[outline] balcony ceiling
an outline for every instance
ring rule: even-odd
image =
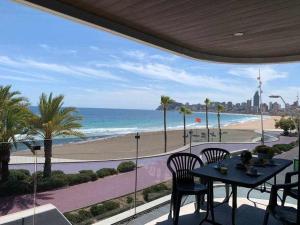
[[[264,1],[260,0],[242,1],[238,0],[224,1],[198,0],[153,0],[149,1],[141,0],[16,0],[24,3],[43,8],[47,10],[94,26],[98,28],[108,30],[151,45],[193,58],[214,61],[236,63],[266,63],[296,61],[300,61],[300,1],[280,0]]]

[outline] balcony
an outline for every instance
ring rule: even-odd
[[[85,177],[75,178],[75,174],[82,173],[87,170],[91,170],[95,172],[101,168],[117,168],[120,163],[131,160],[92,161],[88,160],[70,160],[54,158],[52,167],[54,177],[62,177],[60,170],[65,174],[64,178],[72,177],[74,183],[64,184],[48,191],[42,188],[48,188],[44,180],[38,177],[37,182],[38,192],[35,198],[32,192],[24,193],[10,193],[10,196],[2,196],[0,206],[3,221],[15,219],[17,221],[32,221],[32,214],[36,214],[36,223],[41,215],[39,207],[45,212],[45,207],[51,203],[50,210],[58,209],[57,213],[63,218],[62,213],[75,224],[113,224],[117,223],[142,224],[171,224],[172,220],[168,217],[171,186],[171,175],[166,166],[166,161],[170,154],[177,152],[191,152],[199,155],[203,148],[221,146],[229,150],[232,155],[237,155],[244,149],[252,149],[260,143],[204,143],[194,142],[190,145],[176,149],[167,154],[163,154],[151,157],[142,157],[138,159],[137,180],[137,200],[135,205],[135,170],[92,180]],[[256,218],[259,225],[263,219],[264,210],[269,198],[269,193],[262,193],[258,190],[251,190],[249,201],[247,198],[248,188],[238,188],[238,197],[237,224],[247,224],[247,218]],[[37,152],[36,159],[34,156],[18,157],[13,154],[10,165],[11,170],[27,169],[31,174],[39,174],[43,169],[43,152]],[[194,215],[194,197],[188,197],[183,202],[179,224],[191,223],[196,225],[204,216],[204,211]],[[224,224],[230,224],[229,214],[231,210],[230,204],[225,204],[216,208],[216,220]],[[289,143],[296,139],[293,137],[279,137],[270,132],[271,138],[267,144],[271,146],[280,143]],[[225,195],[224,188],[221,184],[217,183],[215,189],[215,202],[222,201]],[[275,156],[281,158],[292,159],[296,158],[296,149]],[[285,172],[294,170],[291,166],[277,176],[277,183],[283,183]],[[288,198],[287,203],[294,206],[296,202]],[[270,190],[273,179],[267,186]],[[91,206],[95,207],[92,215]],[[32,209],[36,204],[36,211]],[[155,188],[149,189],[153,184]],[[50,218],[53,223],[57,221]],[[87,217],[79,220],[85,215]]]

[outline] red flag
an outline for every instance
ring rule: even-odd
[[[201,123],[201,118],[197,118],[199,117],[195,118],[195,122],[200,123]]]

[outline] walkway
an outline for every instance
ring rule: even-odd
[[[81,170],[91,170],[96,171],[102,168],[116,168],[121,162],[127,160],[112,160],[108,161],[87,161],[81,162],[83,161],[75,162],[56,162],[52,163],[52,170],[61,170],[67,173],[76,173]],[[218,147],[226,149],[229,151],[234,151],[243,149],[247,149],[251,150],[261,143],[255,143],[251,142],[247,143],[215,143],[205,143],[195,144],[192,148],[193,153],[198,154],[204,149],[210,147]],[[171,152],[169,154],[161,156],[145,157],[139,159],[139,165],[144,166],[152,164],[158,161],[165,160],[165,162]],[[296,140],[296,137],[287,137],[281,136],[278,141],[266,143],[266,144],[271,146],[275,144],[286,144]],[[33,172],[34,167],[34,163],[29,163],[25,164],[11,164],[10,167],[12,169],[26,169]],[[38,163],[37,170],[43,170],[43,163]]]
[[[60,211],[65,212],[84,207],[100,202],[129,194],[134,191],[134,172],[128,172],[130,173],[121,174],[100,179],[96,181],[77,185],[61,189],[39,193],[37,197],[37,204],[40,205],[51,203],[57,207]],[[145,188],[170,179],[171,177],[169,172],[166,166],[166,162],[168,155],[164,156],[154,157],[140,159],[139,164],[140,168],[138,170],[138,191]],[[20,196],[0,198],[0,215],[4,215],[10,213],[26,209],[32,207],[33,200],[32,195],[23,195]],[[90,169],[97,170],[104,167],[115,167],[120,163],[119,159],[118,161],[98,162],[82,162],[60,163],[56,163],[52,166],[54,170],[60,169],[68,173],[73,173],[83,169]],[[216,146],[224,148],[230,151],[245,149],[253,149],[258,143],[208,143],[195,146],[192,149],[193,153],[199,154],[201,150],[209,146]],[[281,137],[280,140],[269,144],[271,145],[279,143],[289,143],[295,140],[297,138],[285,137]],[[18,168],[24,168],[25,165],[27,169],[33,169],[27,164]]]

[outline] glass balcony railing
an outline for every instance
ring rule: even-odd
[[[140,136],[137,144],[136,134],[130,135],[128,146],[123,146],[126,152],[119,146],[119,153],[112,154],[114,158],[99,151],[97,145],[86,145],[84,141],[75,140],[71,143],[66,144],[54,138],[52,148],[52,155],[48,151],[45,158],[44,140],[39,139],[35,140],[16,141],[16,144],[0,142],[1,160],[1,177],[3,181],[0,184],[0,218],[10,215],[35,225],[35,214],[39,211],[39,207],[51,204],[57,208],[72,224],[92,224],[126,211],[133,215],[140,211],[135,211],[136,207],[141,206],[171,194],[171,175],[166,166],[166,162],[170,154],[177,151],[190,151],[198,155],[205,148],[211,146],[220,146],[232,152],[246,148],[250,150],[261,143],[255,139],[260,136],[254,132],[227,130],[223,129],[222,142],[218,144],[218,136],[210,136],[211,143],[207,143],[206,136],[194,129],[192,133],[192,145],[189,144],[190,136],[186,140],[186,146],[183,146],[183,137],[172,137],[172,133],[169,138],[181,138],[182,142],[168,145],[169,153],[165,154],[163,150],[151,150],[151,136]],[[21,218],[13,214],[28,209],[33,209]],[[270,140],[270,145],[284,142],[274,141]],[[107,148],[104,152],[109,152],[109,145],[105,145],[105,140],[102,141]],[[209,131],[216,134],[217,130],[213,129]],[[286,139],[286,145],[293,139]],[[163,133],[161,133],[162,144],[163,146]],[[284,179],[278,178],[278,183]],[[187,199],[186,204],[192,201]],[[239,131],[239,135],[234,134]],[[117,147],[111,145],[113,149]]]

